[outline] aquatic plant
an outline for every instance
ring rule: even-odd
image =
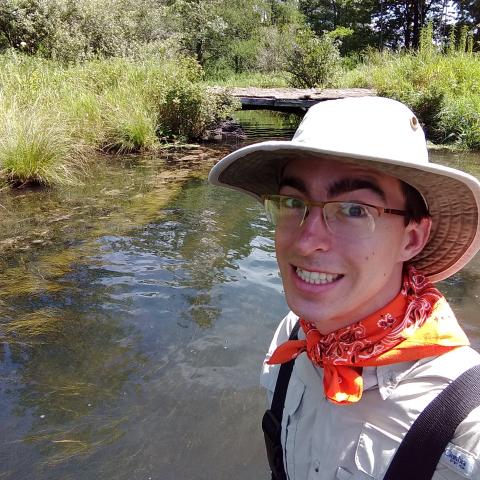
[[[479,115],[480,99],[480,55],[476,53],[467,53],[455,51],[446,54],[432,50],[417,53],[369,52],[364,59],[364,63],[352,71],[346,73],[340,83],[342,87],[359,87],[374,88],[379,95],[397,99],[405,103],[417,112],[425,128],[428,138],[436,143],[452,144],[460,148],[471,149],[480,149]]]
[[[191,59],[180,57],[173,60],[166,58],[164,62],[153,59],[114,58],[105,60],[94,60],[76,65],[64,65],[43,59],[11,52],[0,56],[0,84],[3,90],[0,105],[0,177],[16,185],[35,183],[48,185],[59,184],[71,184],[78,182],[85,165],[86,154],[94,150],[121,153],[153,150],[165,141],[185,141],[200,138],[207,127],[230,113],[238,106],[227,94],[213,95],[202,82],[202,71],[196,62]]]
[[[33,183],[48,185],[53,184],[74,184],[78,182],[78,174],[83,164],[83,146],[76,143],[70,134],[68,124],[64,120],[57,117],[52,118],[52,114],[34,105],[30,107],[19,107],[15,101],[8,103],[0,100],[0,175],[5,181],[18,185]]]

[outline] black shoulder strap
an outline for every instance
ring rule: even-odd
[[[472,410],[480,405],[480,364],[466,371],[444,389],[421,413],[417,418],[401,443],[385,475],[383,480],[426,480],[431,479],[442,454],[449,442],[453,437],[456,429]]]
[[[283,414],[284,405],[287,391],[295,360],[291,360],[281,365],[280,368],[276,384],[270,409],[281,422]],[[298,320],[290,333],[289,340],[298,340],[298,333],[300,325]]]
[[[264,433],[267,456],[271,471],[271,480],[287,480],[283,462],[283,450],[281,442],[281,425],[286,395],[295,360],[294,359],[281,365],[278,376],[273,396],[271,408],[265,412],[262,421],[262,428]],[[297,321],[288,339],[293,340],[298,339],[299,322]]]

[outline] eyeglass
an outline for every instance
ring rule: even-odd
[[[340,236],[366,238],[374,232],[376,219],[385,213],[405,216],[406,211],[387,208],[356,202],[337,201],[321,202],[309,201],[282,195],[264,195],[263,200],[267,215],[274,225],[283,229],[293,229],[301,227],[313,206],[322,208],[325,224],[332,234]]]

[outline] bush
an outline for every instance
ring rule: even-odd
[[[365,63],[352,72],[347,72],[341,82],[342,87],[355,87],[374,88],[379,95],[396,99],[405,103],[415,111],[424,127],[427,137],[437,143],[449,143],[464,148],[479,148],[480,88],[480,56],[475,53],[464,53],[451,50],[446,54],[442,54],[430,48],[426,48],[418,53],[369,52],[365,59]]]
[[[201,83],[202,71],[192,59],[180,57],[174,59],[137,60],[122,58],[88,61],[81,64],[65,65],[39,58],[11,52],[0,57],[0,83],[2,90],[0,101],[0,174],[13,183],[34,182],[44,184],[75,183],[82,168],[86,154],[94,150],[114,152],[134,152],[159,147],[159,135],[162,141],[181,138],[186,140],[200,138],[207,127],[230,113],[238,105],[226,94],[214,95]]]
[[[480,150],[480,96],[457,96],[449,97],[442,109],[439,116],[438,129],[439,133],[443,136],[442,141],[445,143],[454,143],[465,149],[474,150]]]
[[[154,0],[3,0],[0,4],[0,49],[14,48],[30,54],[38,54],[46,58],[54,59],[64,62],[74,62],[99,57],[120,56],[128,54],[136,50],[138,44],[145,44],[163,39],[167,36],[164,9]]]
[[[341,61],[337,41],[330,36],[324,35],[319,38],[310,30],[300,30],[296,36],[292,51],[290,53],[287,60],[287,70],[292,76],[292,86],[301,88],[326,87],[334,84],[340,72],[341,66]]]
[[[288,59],[295,42],[295,33],[293,29],[286,26],[281,30],[273,26],[263,28],[262,33],[263,46],[258,51],[256,62],[256,69],[262,72],[275,72],[284,71],[287,67]]]

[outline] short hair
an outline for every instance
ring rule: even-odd
[[[405,225],[407,225],[411,222],[419,223],[422,219],[431,217],[431,214],[429,213],[428,208],[421,194],[413,187],[405,182],[401,181],[401,185],[402,191],[404,195],[405,201],[405,208],[406,214],[404,218]]]

